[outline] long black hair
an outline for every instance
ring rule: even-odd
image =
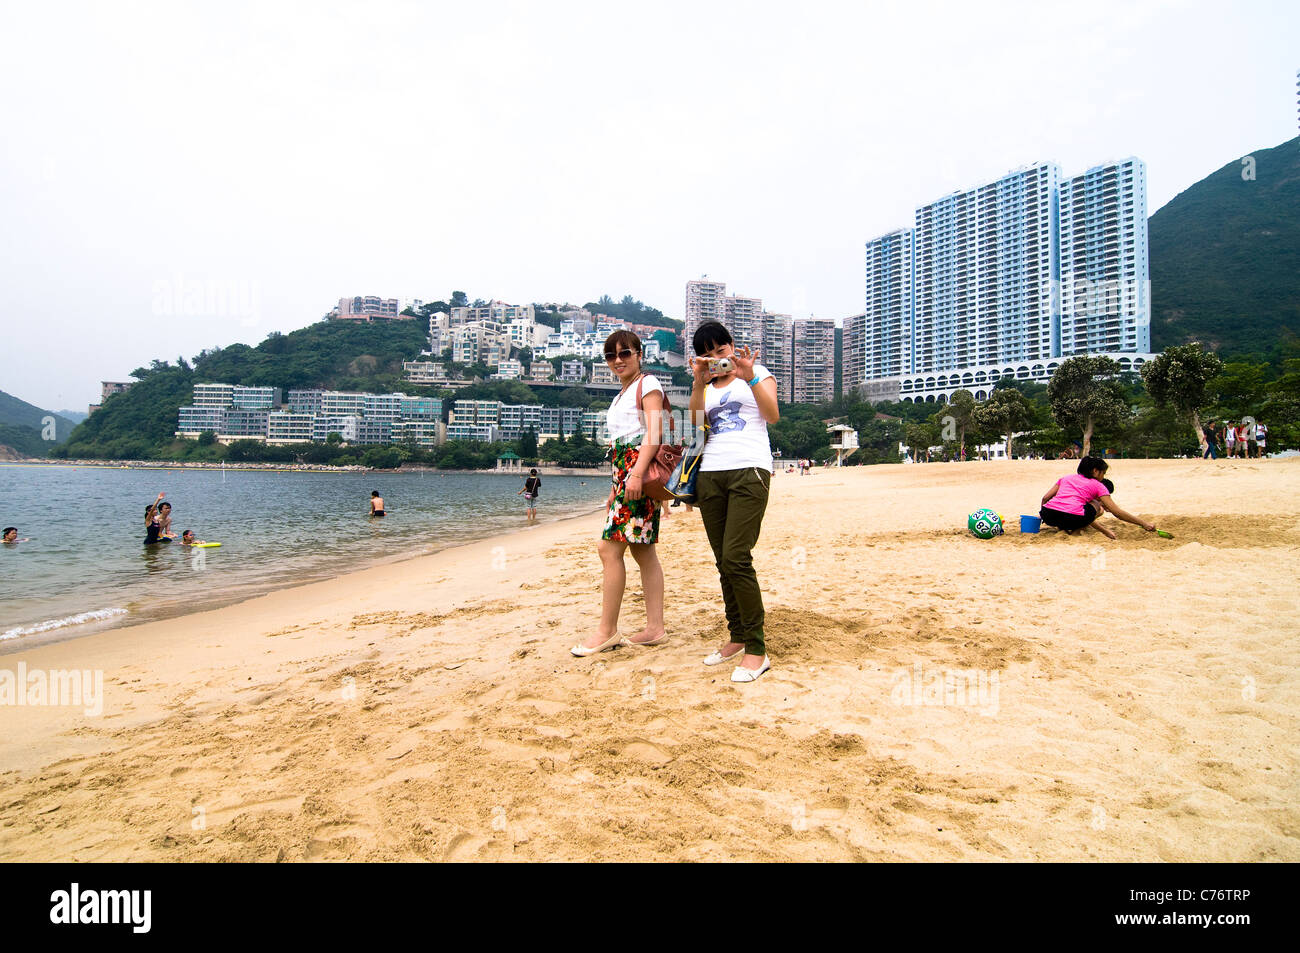
[[[1108,463],[1102,458],[1089,455],[1081,459],[1077,468],[1077,473],[1090,478],[1093,470],[1099,470],[1104,474],[1108,469]]]

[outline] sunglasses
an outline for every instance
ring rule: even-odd
[[[612,362],[617,359],[627,360],[631,358],[636,352],[629,348],[625,348],[615,352],[605,352],[604,357],[607,362]]]

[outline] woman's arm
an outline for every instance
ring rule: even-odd
[[[693,375],[692,390],[688,406],[691,423],[696,426],[703,419],[705,403],[705,388],[708,383],[706,375],[706,369],[707,365],[704,359],[697,357],[690,357],[688,363]]]
[[[652,461],[661,442],[660,435],[662,424],[663,394],[657,391],[642,395],[642,407],[646,428],[646,432],[638,450],[637,462],[629,473],[626,482],[626,498],[631,501],[642,497],[642,480]]]
[[[755,384],[751,389],[761,416],[766,423],[771,424],[779,422],[779,411],[775,378],[770,376]],[[738,377],[748,384],[755,375],[755,365],[758,355],[750,350],[747,345],[733,352],[732,359]]]
[[[1139,526],[1148,532],[1152,532],[1157,528],[1152,524],[1147,522],[1126,512],[1115,503],[1110,495],[1097,498],[1103,507],[1118,519]]]
[[[1042,498],[1042,503],[1044,504],[1056,495],[1056,494],[1059,489],[1059,481],[1052,486],[1049,490]]]

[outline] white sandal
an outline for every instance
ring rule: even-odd
[[[623,641],[622,634],[616,633],[612,638],[601,644],[592,648],[588,648],[580,644],[576,645],[570,649],[571,654],[577,657],[585,657],[618,647]]]
[[[761,666],[757,669],[748,669],[738,665],[733,671],[731,677],[731,681],[741,683],[754,681],[771,668],[769,659],[765,654]]]

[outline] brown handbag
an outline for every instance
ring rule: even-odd
[[[642,483],[643,495],[648,498],[660,501],[676,500],[675,496],[666,490],[666,484],[682,458],[684,450],[681,444],[673,444],[661,442],[643,477]],[[675,423],[671,416],[671,404],[666,393],[663,393],[664,409],[669,432],[675,434]],[[636,406],[638,413],[644,415],[642,403],[644,374],[638,378],[636,397]],[[664,440],[664,434],[661,429],[660,440]]]

